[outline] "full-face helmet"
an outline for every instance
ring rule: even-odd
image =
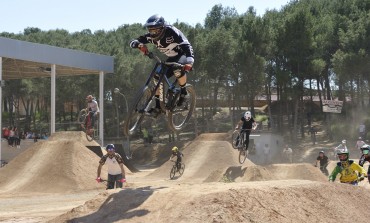
[[[244,117],[248,122],[251,118],[251,112],[250,111],[246,111],[244,114]]]
[[[154,41],[157,41],[164,37],[165,29],[165,21],[163,17],[157,14],[150,17],[149,17],[144,26],[145,26],[150,34],[150,35]]]
[[[115,146],[113,144],[109,144],[106,146],[106,150],[109,151],[114,151],[115,150]]]
[[[349,151],[347,149],[343,148],[341,150],[340,148],[337,152],[337,155],[339,159],[341,162],[346,161],[350,160],[349,159]]]
[[[365,155],[369,154],[370,146],[370,145],[366,144],[365,144],[359,148],[361,149],[361,150],[364,155]]]
[[[173,152],[178,152],[178,147],[174,146],[172,149]]]

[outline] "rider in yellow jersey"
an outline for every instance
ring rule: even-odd
[[[329,177],[329,181],[333,182],[334,181],[335,181],[337,175],[340,174],[340,182],[342,183],[346,183],[350,184],[357,185],[359,181],[363,180],[366,173],[365,169],[358,164],[353,161],[354,160],[349,160],[349,153],[347,149],[342,149],[337,151],[338,159],[339,157],[340,162],[337,163],[337,165],[332,172]]]

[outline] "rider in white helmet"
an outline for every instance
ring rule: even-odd
[[[249,143],[249,136],[251,132],[252,129],[255,129],[256,125],[256,123],[254,120],[250,111],[246,111],[241,118],[237,125],[235,129],[237,130],[241,126],[240,132],[245,134],[245,139],[244,144],[245,142],[245,148],[248,149]]]

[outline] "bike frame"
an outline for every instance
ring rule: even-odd
[[[176,78],[174,82],[171,82],[167,75],[166,75],[170,67],[168,67],[172,65],[175,67],[183,67],[183,65],[177,63],[167,62],[163,62],[156,56],[151,53],[149,53],[148,57],[157,61],[154,67],[149,75],[145,84],[145,87],[149,85],[151,81],[154,81],[156,73],[157,74],[159,75],[158,81],[153,90],[151,95],[146,103],[150,106],[150,101],[152,100],[161,84],[163,83],[163,88],[161,93],[160,91],[160,98],[159,98],[162,103],[161,104],[161,109],[164,111],[169,110],[163,105],[165,101],[165,90],[172,89],[174,89],[176,85],[177,81],[177,79]],[[167,88],[164,87],[165,83],[167,86]],[[174,96],[178,97],[178,94]],[[171,100],[176,100],[176,98],[175,98]],[[144,109],[147,110],[147,108]]]

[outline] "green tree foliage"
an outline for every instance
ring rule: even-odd
[[[202,117],[206,116],[206,106],[211,111],[208,115],[214,115],[218,108],[227,104],[230,108],[241,109],[243,103],[247,103],[253,112],[255,96],[266,96],[269,100],[269,115],[274,126],[281,130],[286,130],[283,123],[287,116],[289,122],[293,124],[292,134],[303,131],[305,112],[313,111],[313,107],[304,105],[307,95],[313,103],[315,95],[321,99],[338,99],[346,101],[350,96],[352,108],[365,111],[370,101],[369,79],[370,61],[370,0],[301,0],[291,1],[280,10],[269,10],[262,16],[257,16],[253,6],[239,15],[234,8],[224,7],[220,4],[212,6],[205,16],[204,24],[197,24],[193,27],[184,21],[178,21],[173,25],[182,30],[192,44],[195,52],[194,72],[190,73],[188,79],[196,88],[198,100],[202,101]],[[62,29],[44,31],[36,27],[27,27],[22,34],[0,33],[4,37],[113,56],[115,60],[114,74],[106,74],[104,98],[97,100],[104,100],[109,109],[113,110],[105,120],[107,124],[116,122],[125,115],[120,96],[112,94],[114,88],[119,88],[130,101],[134,96],[155,63],[137,50],[129,48],[129,41],[145,33],[146,29],[139,23],[129,25],[125,24],[112,31],[99,30],[94,32],[88,29],[72,33]],[[9,114],[4,121],[15,126],[20,118],[17,109],[20,103],[26,110],[26,129],[37,128],[36,117],[40,117],[40,122],[49,122],[50,90],[50,78],[30,80],[9,80],[4,88],[4,109]],[[80,109],[85,106],[85,97],[89,94],[98,95],[98,76],[87,75],[74,77],[58,77],[57,86],[57,120],[63,123],[74,119],[75,115],[64,106],[72,101]],[[273,106],[271,96],[276,94],[277,102]],[[152,44],[148,49],[159,54]],[[345,117],[351,118],[345,111]]]

